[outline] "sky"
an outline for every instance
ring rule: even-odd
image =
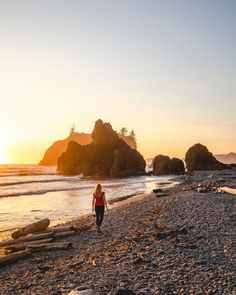
[[[115,130],[119,130],[125,125],[129,131],[134,129],[137,137],[138,149],[146,159],[161,153],[171,156],[183,157],[189,147],[198,142],[204,144],[214,153],[236,152],[236,16],[236,0],[230,0],[99,0],[49,0],[45,1],[33,0],[0,0],[0,163],[38,163],[46,149],[56,140],[66,138],[73,123],[78,131],[91,132],[95,122],[98,118],[111,123]]]

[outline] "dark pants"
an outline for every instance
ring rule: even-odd
[[[95,206],[96,218],[96,225],[100,227],[102,225],[104,214],[104,206]]]

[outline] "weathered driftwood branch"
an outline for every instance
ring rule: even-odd
[[[5,250],[8,251],[14,252],[26,249],[29,245],[40,244],[45,243],[49,243],[53,241],[53,238],[50,238],[46,239],[38,240],[34,241],[30,241],[26,243],[22,243],[8,246],[5,247]]]
[[[65,232],[61,232],[55,233],[54,232],[53,237],[57,238],[62,237],[67,237],[72,235],[75,234],[75,231],[67,231]]]
[[[77,233],[91,229],[93,227],[93,223],[91,224],[80,226],[64,226],[58,227],[48,228],[45,230],[39,233],[47,233],[52,232],[56,234],[57,233],[73,231],[77,232]],[[40,234],[38,233],[33,233],[33,235]]]
[[[72,243],[68,242],[57,242],[53,243],[46,243],[42,244],[28,245],[27,249],[31,250],[33,252],[37,251],[50,250],[64,250],[71,249],[72,247]]]
[[[6,256],[0,258],[0,267],[4,265],[6,265],[14,262],[22,258],[24,258],[30,255],[31,252],[28,250],[23,250],[25,251],[21,251],[16,253],[10,254]]]
[[[58,227],[48,228],[40,232],[41,233],[47,233],[51,232],[56,233],[69,231],[74,230],[74,226],[61,226],[63,227]],[[33,233],[33,235],[37,234],[39,233]]]
[[[236,189],[228,187],[224,186],[226,187],[222,187],[218,188],[218,192],[226,192],[227,193],[236,195]]]
[[[22,236],[25,236],[31,233],[39,232],[44,230],[49,226],[50,222],[51,221],[47,218],[40,220],[34,223],[28,225],[13,232],[11,236],[12,236],[12,238],[16,239]]]
[[[54,233],[52,232],[48,232],[50,233],[45,233],[36,235],[32,235],[27,237],[22,237],[17,239],[13,239],[7,240],[0,242],[0,247],[3,247],[16,244],[19,243],[26,242],[30,241],[39,240],[45,239],[53,237]]]

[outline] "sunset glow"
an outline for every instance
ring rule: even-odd
[[[7,143],[8,143],[7,141],[8,139],[6,130],[4,130],[0,129],[0,164],[4,164],[8,163],[8,160],[6,155]]]
[[[163,1],[134,1],[112,1],[105,5],[93,0],[93,10],[90,1],[70,1],[70,5],[65,1],[22,1],[3,1],[0,5],[1,51],[0,90],[1,108],[0,125],[6,128],[1,132],[0,157],[1,162],[19,163],[39,163],[46,149],[55,141],[67,137],[70,128],[74,123],[78,132],[92,133],[94,122],[99,118],[112,124],[114,130],[119,130],[124,126],[136,132],[138,148],[145,158],[164,153],[174,156],[183,157],[188,147],[198,141],[207,145],[213,153],[236,152],[235,120],[236,98],[236,74],[235,3],[225,5],[223,2],[206,1],[199,5],[197,1],[171,1],[171,5]],[[11,141],[6,139],[11,128]],[[206,13],[212,10],[214,5],[214,14]]]

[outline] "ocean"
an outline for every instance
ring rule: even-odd
[[[43,218],[48,217],[51,221],[51,225],[55,225],[60,223],[65,222],[85,214],[91,213],[92,192],[94,187],[99,181],[81,176],[65,177],[56,174],[56,167],[52,167],[33,165],[0,165],[0,231],[2,231],[20,227]],[[141,176],[119,179],[99,180],[103,187],[106,194],[107,200],[118,199],[125,196],[131,196],[150,192],[155,188],[171,187],[175,184],[171,176]]]

